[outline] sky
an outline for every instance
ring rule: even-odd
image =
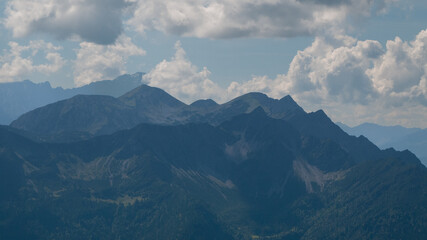
[[[174,0],[1,0],[0,5],[0,82],[13,82],[28,79],[34,82],[50,82],[53,87],[71,88],[106,79],[112,79],[126,73],[144,72],[143,83],[163,89],[186,103],[199,99],[212,98],[220,104],[247,92],[261,92],[278,99],[289,94],[307,111],[322,109],[334,120],[353,126],[365,122],[372,122],[380,124],[427,128],[427,13],[427,0]]]

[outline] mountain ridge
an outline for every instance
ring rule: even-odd
[[[249,113],[261,107],[263,112],[270,117],[287,121],[302,134],[325,140],[331,140],[337,143],[357,161],[380,158],[383,154],[378,147],[363,136],[358,137],[350,136],[334,123],[323,110],[307,113],[288,95],[280,99],[273,99],[262,93],[253,92],[245,94],[222,104],[205,109],[201,109],[181,102],[163,90],[144,84],[117,98],[108,97],[109,101],[103,101],[101,96],[86,96],[95,102],[86,105],[82,102],[74,103],[73,98],[37,109],[27,113],[13,122],[10,126],[27,131],[38,136],[46,141],[76,141],[135,127],[140,123],[148,123],[164,125],[178,125],[193,122],[208,123],[216,126],[242,113]],[[61,117],[63,112],[69,112],[68,107],[75,112],[66,117]]]
[[[122,123],[113,125],[107,131],[98,131],[92,127],[90,134],[91,136],[111,133],[115,131],[132,127],[143,122],[161,124],[178,124],[190,122],[206,122],[217,125],[226,120],[231,118],[237,114],[250,112],[260,105],[267,111],[269,115],[277,117],[288,117],[305,113],[304,110],[295,103],[290,96],[285,97],[280,100],[272,99],[264,94],[258,93],[249,93],[221,105],[208,101],[209,107],[207,108],[184,104],[161,89],[142,84],[142,85],[132,90],[117,98],[110,97],[108,101],[103,102],[101,96],[91,97],[99,99],[92,104],[100,106],[106,105],[110,112],[117,112],[122,116],[126,116],[129,120]],[[51,129],[47,132],[45,128],[39,128],[47,121],[46,117],[50,119],[50,123],[57,125],[66,124],[59,116],[68,109],[63,109],[64,105],[76,109],[80,109],[87,112],[89,107],[82,103],[74,103],[75,97],[63,101],[47,105],[24,114],[9,125],[13,127],[39,134],[45,133],[56,134],[60,132],[60,129]],[[76,122],[74,131],[83,132],[87,132],[89,127]],[[119,118],[118,114],[109,115],[105,110],[101,119]],[[98,123],[100,130],[104,127],[108,129],[105,122],[100,119]],[[43,115],[44,119],[39,122],[39,115]],[[86,114],[76,112],[76,115]],[[91,121],[85,121],[87,124]],[[80,96],[79,99],[84,97]]]

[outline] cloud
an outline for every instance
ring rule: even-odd
[[[362,104],[366,104],[376,96],[376,92],[369,78],[365,73],[366,69],[372,66],[375,58],[382,54],[382,47],[378,42],[372,41],[368,41],[358,42],[353,38],[345,36],[339,36],[333,39],[325,39],[318,36],[311,45],[303,51],[299,51],[292,61],[287,74],[280,74],[274,79],[270,79],[265,76],[255,76],[252,80],[242,83],[234,83],[231,87],[240,93],[251,91],[262,91],[274,97],[280,98],[284,95],[289,94],[296,96],[304,96],[304,99],[309,99],[314,102],[325,101],[336,101],[344,103],[352,102]]]
[[[110,79],[126,72],[126,62],[130,56],[141,56],[146,54],[145,50],[141,49],[133,43],[129,37],[121,36],[116,42],[115,44],[106,46],[88,42],[84,42],[80,43],[80,48],[76,49],[77,59],[75,60],[74,73],[74,81],[77,86],[79,86],[106,79]]]
[[[425,79],[427,79],[427,30],[422,30],[412,42],[405,42],[398,38],[388,41],[385,48],[378,42],[373,40],[359,41],[346,37],[344,41],[335,40],[331,42],[322,38],[316,38],[312,45],[299,53],[294,57],[285,80],[287,86],[281,89],[285,92],[291,92],[299,94],[315,94],[325,101],[334,101],[344,103],[352,103],[366,105],[379,100],[388,105],[399,106],[403,104],[419,104],[427,106],[427,99]]]
[[[122,32],[122,12],[130,4],[125,0],[40,0],[36,1],[32,0],[12,0],[7,3],[5,11],[6,18],[4,22],[5,26],[13,31],[14,37],[24,37],[34,33],[46,33],[54,36],[59,39],[65,39],[77,37],[84,41],[102,44],[112,44],[119,37]]]
[[[175,45],[176,54],[169,60],[164,60],[155,66],[150,72],[143,76],[143,81],[151,86],[153,86],[161,88],[185,102],[190,103],[195,100],[203,98],[212,98],[216,100],[221,100],[225,97],[222,94],[222,90],[219,86],[209,79],[210,72],[205,66],[201,71],[187,59],[185,50],[182,47],[180,42],[178,41]]]
[[[224,102],[240,95],[250,92],[263,92],[274,98],[280,98],[288,94],[295,98],[303,107],[312,112],[320,108],[324,109],[337,121],[341,121],[351,124],[357,124],[363,121],[377,122],[383,124],[402,124],[408,126],[427,127],[423,119],[427,119],[427,30],[422,30],[412,42],[406,42],[398,38],[388,41],[385,47],[378,41],[369,40],[361,41],[345,35],[340,35],[325,37],[316,37],[311,46],[297,53],[290,65],[287,73],[278,75],[272,79],[266,76],[254,76],[251,80],[244,82],[233,82],[227,87],[223,89],[209,79],[209,72],[206,67],[201,70],[187,59],[184,51],[178,41],[175,47],[176,51],[175,56],[168,61],[163,59],[151,72],[144,76],[144,81],[150,85],[162,88],[187,103],[202,98],[212,98],[220,102]]]
[[[143,33],[147,30],[157,30],[168,34],[204,38],[223,38],[256,37],[260,38],[279,37],[283,38],[341,32],[348,28],[347,19],[351,19],[368,17],[373,13],[384,11],[393,2],[398,0],[246,0],[180,0],[176,1],[164,0],[17,0],[11,0],[6,4],[4,25],[13,31],[14,37],[24,37],[34,33],[46,33],[54,36],[59,39],[78,39],[99,44],[112,44],[122,33],[124,20],[130,29]]]
[[[387,51],[375,64],[374,68],[370,69],[368,72],[379,92],[384,95],[390,96],[390,104],[399,105],[403,102],[417,102],[427,106],[427,86],[426,82],[427,76],[427,30],[422,30],[416,37],[414,41],[410,42],[403,42],[400,38],[396,37],[394,41],[391,40],[387,42],[386,47]]]
[[[62,48],[53,45],[44,41],[30,41],[29,45],[22,46],[15,42],[9,42],[9,50],[4,50],[0,58],[0,82],[9,82],[21,80],[33,73],[40,73],[48,75],[48,74],[56,72],[61,69],[66,62],[58,52]],[[34,59],[39,56],[47,63],[34,64]]]
[[[311,94],[315,93],[318,97],[330,100],[346,103],[351,103],[366,104],[370,102],[375,98],[377,93],[369,77],[365,72],[372,66],[374,62],[383,52],[381,44],[375,41],[360,41],[347,37],[341,37],[335,40],[333,44],[322,38],[316,38],[312,45],[308,48],[298,53],[291,63],[289,71],[287,75],[288,87],[285,91],[306,94]]]
[[[257,0],[183,0],[179,1],[159,0],[134,0],[136,7],[132,18],[126,22],[137,31],[143,33],[147,30],[157,30],[169,34],[175,35],[217,39],[222,38],[255,37],[261,38],[276,37],[286,38],[300,36],[323,34],[329,34],[333,32],[341,32],[347,28],[346,23],[347,18],[368,17],[373,12],[384,10],[394,0],[267,0],[263,1]]]
[[[407,125],[427,126],[422,120],[427,118],[427,30],[422,30],[412,42],[406,42],[397,37],[393,40],[388,41],[385,47],[378,42],[373,40],[359,41],[347,36],[338,36],[326,38],[316,37],[312,45],[298,52],[291,63],[287,74],[282,74],[273,79],[263,76],[255,76],[252,80],[242,83],[232,83],[228,90],[240,94],[250,91],[260,91],[277,98],[290,94],[301,104],[305,107],[312,110],[323,108],[338,120],[348,123],[354,123],[355,119],[377,122],[384,124],[392,124],[396,122]],[[417,121],[414,116],[420,117]]]

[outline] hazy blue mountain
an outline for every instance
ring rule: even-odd
[[[394,146],[396,149],[401,150],[408,149],[419,157],[423,163],[427,166],[427,148],[426,150],[427,142],[427,129],[424,129],[410,134],[398,139],[391,140],[387,145],[392,146]]]
[[[52,88],[48,82],[36,84],[28,80],[22,82],[8,83],[0,83],[0,124],[8,124],[22,114],[38,107],[64,99],[71,97],[71,92],[68,92],[61,88]]]
[[[407,128],[400,126],[383,126],[371,123],[364,123],[360,125],[354,127],[350,127],[342,123],[336,123],[345,131],[351,135],[358,136],[362,135],[366,137],[371,141],[381,148],[388,148],[392,147],[398,150],[404,150],[408,149],[420,158],[424,165],[427,165],[427,130],[418,128]]]
[[[182,125],[163,125],[141,124],[131,129],[72,143],[36,143],[19,135],[9,127],[0,127],[0,168],[2,180],[0,186],[0,239],[7,239],[220,239],[400,239],[404,238],[423,239],[427,236],[427,170],[412,153],[391,150],[379,151],[379,158],[358,162],[338,143],[330,139],[316,137],[317,133],[310,134],[308,127],[303,134],[289,121],[271,117],[259,106],[248,114],[240,114],[215,126],[204,123],[190,123]],[[306,122],[303,126],[317,126]],[[173,101],[168,104],[182,105]],[[316,117],[307,120],[317,121]]]
[[[141,85],[141,80],[144,73],[139,72],[134,74],[126,74],[118,77],[113,80],[107,80],[95,82],[89,84],[78,88],[72,89],[76,94],[73,95],[79,94],[92,95],[106,95],[116,97],[118,97],[131,90]]]
[[[377,124],[369,123],[364,123],[354,127],[350,127],[342,123],[337,123],[338,127],[339,126],[350,135],[354,135],[356,136],[363,135],[379,146],[384,146],[388,143],[394,139],[399,139],[413,133],[417,132],[421,130],[420,128],[406,128],[398,125],[396,126],[382,126]]]
[[[27,80],[21,82],[5,83],[0,83],[0,124],[8,124],[23,114],[36,108],[81,94],[102,95],[107,95],[117,97],[133,89],[141,84],[141,78],[143,73],[137,73],[132,75],[127,74],[119,77],[114,80],[106,80],[93,83],[77,88],[70,89],[56,88],[52,88],[49,82],[39,83],[37,84]]]

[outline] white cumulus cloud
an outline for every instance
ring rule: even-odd
[[[180,42],[175,43],[176,54],[169,60],[164,60],[155,66],[150,72],[143,76],[143,81],[149,85],[161,88],[185,102],[190,103],[195,100],[203,98],[212,98],[216,100],[223,100],[222,91],[219,86],[209,79],[210,71],[205,67],[200,70],[187,59],[185,50],[181,46]]]
[[[368,71],[369,76],[371,77],[376,87],[381,94],[386,96],[390,96],[390,102],[395,105],[399,105],[405,102],[417,102],[427,106],[427,86],[426,82],[427,78],[427,30],[422,30],[416,37],[414,41],[410,42],[405,42],[397,37],[393,40],[388,41],[386,45],[386,53],[376,62],[374,67]]]
[[[316,38],[312,45],[299,53],[294,57],[285,80],[287,88],[281,88],[285,92],[292,92],[298,94],[315,94],[326,101],[333,101],[345,103],[370,104],[374,101],[382,101],[390,105],[398,106],[404,104],[418,104],[427,105],[427,98],[425,80],[427,76],[427,30],[422,30],[412,42],[404,42],[398,37],[394,40],[389,40],[384,48],[379,42],[371,40],[360,41],[350,38],[341,42],[337,41],[331,42],[321,38]]]
[[[328,39],[318,36],[311,45],[302,51],[298,52],[291,63],[287,74],[278,75],[274,80],[264,76],[257,76],[248,82],[240,83],[234,83],[228,88],[240,94],[250,91],[260,91],[277,98],[287,94],[292,95],[298,102],[312,110],[324,108],[339,120],[349,123],[354,123],[355,119],[391,124],[396,123],[415,126],[426,126],[422,119],[427,119],[427,30],[422,30],[412,42],[406,42],[397,37],[387,42],[386,47],[374,40],[359,41],[347,36],[338,36]],[[414,120],[415,115],[423,117]]]
[[[146,54],[145,50],[142,49],[133,43],[129,37],[122,36],[112,45],[101,45],[89,42],[84,42],[80,43],[80,48],[76,49],[77,57],[74,66],[74,81],[77,86],[80,86],[101,80],[110,79],[122,74],[126,73],[126,63],[129,57],[134,56],[141,56]]]
[[[9,42],[9,49],[3,51],[0,57],[0,82],[10,82],[20,80],[24,78],[30,77],[30,74],[35,73],[40,73],[48,75],[48,74],[56,72],[62,68],[66,61],[62,57],[58,51],[62,48],[44,41],[30,41],[29,45],[21,45],[15,42]],[[45,63],[34,64],[35,59],[39,54]]]

